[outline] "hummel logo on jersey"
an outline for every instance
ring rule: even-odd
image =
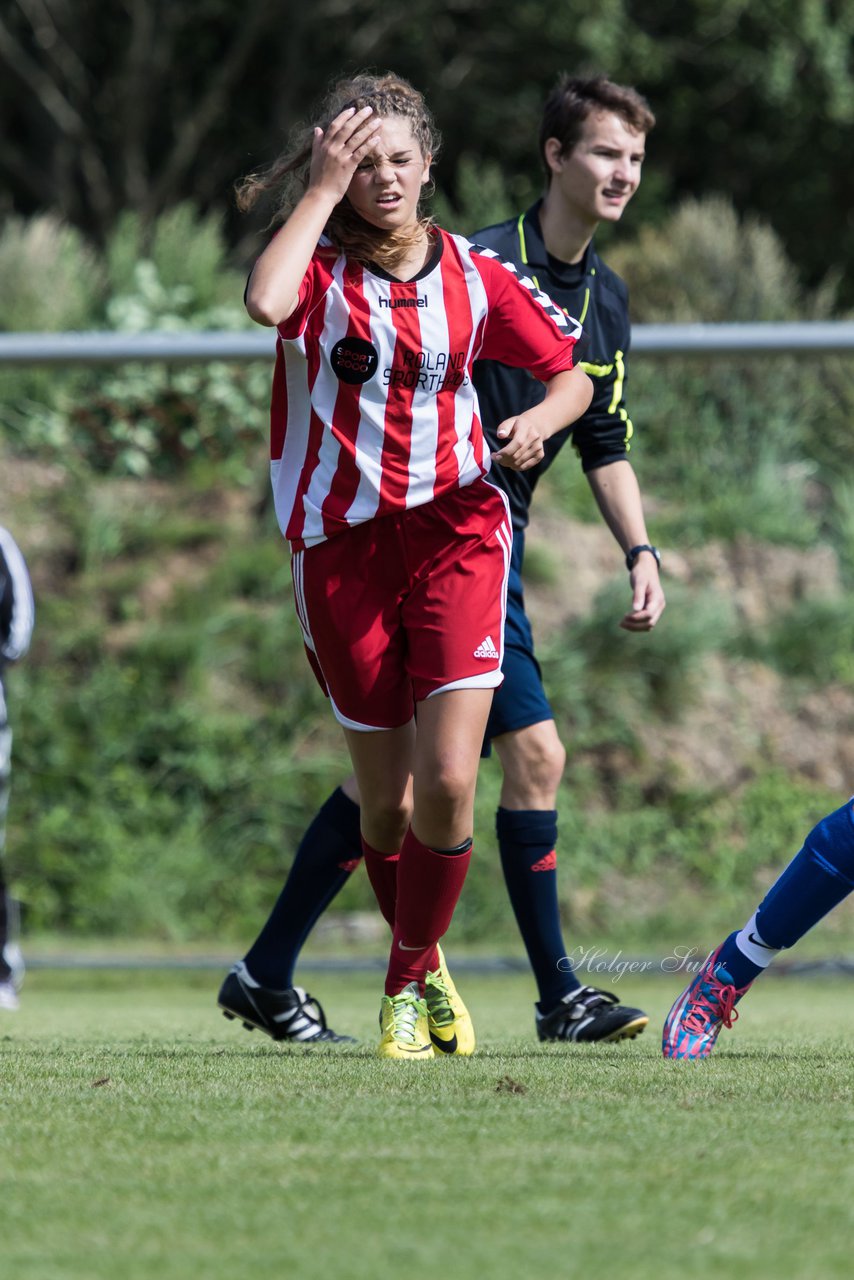
[[[379,300],[379,306],[392,309],[403,308],[428,308],[428,297],[417,297],[389,298],[381,297]]]
[[[487,636],[474,651],[473,656],[477,658],[488,659],[497,659],[499,655],[491,636]]]

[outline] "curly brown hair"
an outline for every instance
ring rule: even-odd
[[[315,127],[327,130],[332,121],[349,106],[358,110],[369,105],[378,117],[400,117],[408,122],[423,157],[435,158],[441,144],[441,138],[421,93],[404,79],[392,73],[377,75],[365,73],[333,83],[314,121],[295,129],[284,152],[266,169],[248,174],[236,184],[236,200],[241,211],[248,211],[264,196],[272,194],[278,203],[270,225],[284,222],[307,188]],[[373,226],[356,213],[346,196],[336,206],[325,227],[326,234],[348,257],[364,264],[374,262],[391,271],[396,264],[433,224],[431,217],[421,214],[414,226],[389,233]]]

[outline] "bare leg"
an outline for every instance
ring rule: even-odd
[[[412,809],[412,774],[416,733],[415,721],[397,729],[368,732],[343,729],[354,769],[357,792],[346,792],[361,804],[363,836],[374,849],[392,854],[399,850],[410,821]]]
[[[493,694],[492,689],[461,689],[438,694],[418,704],[415,748],[412,828],[418,839],[433,849],[451,849],[472,836],[474,800],[481,746]]]

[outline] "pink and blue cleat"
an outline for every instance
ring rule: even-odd
[[[670,1010],[664,1025],[662,1044],[663,1056],[670,1059],[701,1059],[710,1055],[722,1027],[730,1029],[738,1016],[735,1006],[752,984],[736,989],[727,970],[717,964],[720,946],[705,962],[689,985],[680,995]]]

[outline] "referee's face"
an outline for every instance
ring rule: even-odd
[[[573,219],[593,226],[600,221],[618,221],[629,201],[639,186],[645,151],[645,136],[629,127],[620,116],[610,112],[600,111],[591,114],[584,122],[581,135],[571,152],[561,155],[559,140],[552,138],[546,144],[546,155],[552,174],[552,195],[558,195]]]

